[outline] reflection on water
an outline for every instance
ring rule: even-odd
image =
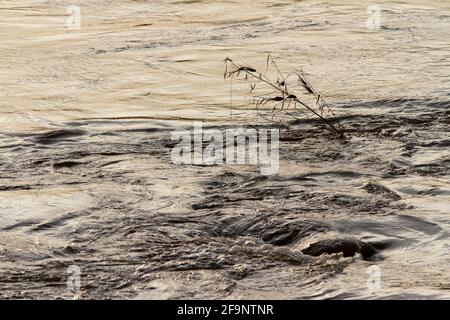
[[[81,11],[81,29],[67,29],[66,1],[18,1],[6,0],[0,5],[1,65],[0,152],[4,160],[0,165],[0,291],[2,297],[73,297],[65,286],[66,268],[71,265],[81,266],[83,297],[198,298],[377,298],[450,297],[449,248],[450,153],[449,110],[450,6],[447,1],[414,1],[404,5],[379,0],[381,30],[367,30],[369,1],[238,1],[78,1]],[[230,105],[230,84],[223,81],[223,60],[226,56],[263,68],[269,51],[284,72],[300,65],[342,118],[350,135],[348,143],[331,140],[319,124],[300,120],[282,133],[279,174],[269,178],[259,176],[257,167],[225,166],[205,167],[173,165],[170,161],[170,131],[181,126],[192,126],[192,120],[203,120],[222,129],[249,119],[257,121],[237,85]],[[380,252],[372,259],[335,256],[310,257],[300,252],[309,245],[324,239],[339,239],[351,237],[373,244]],[[367,266],[380,266],[380,288],[372,293],[367,286]]]

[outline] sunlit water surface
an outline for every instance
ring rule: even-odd
[[[0,154],[0,298],[82,297],[87,298],[405,298],[450,297],[449,251],[450,171],[450,7],[449,1],[379,1],[381,29],[367,30],[369,1],[131,1],[77,1],[81,11],[81,29],[67,29],[67,1],[3,0],[0,6]],[[263,178],[256,166],[181,166],[172,164],[170,134],[175,128],[190,127],[195,120],[221,128],[260,121],[238,87],[230,100],[230,83],[223,80],[225,56],[262,69],[270,51],[283,73],[300,66],[332,106],[349,132],[347,143],[332,139],[321,124],[299,121],[282,133],[279,174]],[[320,239],[339,239],[347,237],[386,245],[375,258],[331,256],[309,257],[299,251]],[[66,285],[68,267],[78,265],[81,272],[81,292],[71,292]],[[373,282],[373,270],[379,271],[379,279]]]

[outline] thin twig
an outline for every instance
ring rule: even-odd
[[[334,117],[334,113],[322,97],[311,85],[304,75],[302,71],[293,71],[284,77],[270,54],[268,54],[266,64],[266,74],[269,67],[269,62],[276,70],[278,77],[277,81],[272,81],[267,75],[248,65],[239,65],[229,58],[225,58],[225,67],[224,78],[234,79],[244,75],[242,79],[249,82],[249,77],[257,82],[251,83],[249,93],[253,98],[253,103],[258,113],[264,107],[269,103],[273,104],[272,115],[272,119],[275,115],[275,111],[282,111],[295,119],[299,119],[287,110],[293,104],[295,108],[299,105],[307,110],[327,125],[333,132],[342,138],[343,132],[339,123],[337,126],[328,119],[326,113]],[[306,90],[306,95],[311,95],[314,99],[315,103],[315,107],[313,107],[293,93],[288,88],[288,80],[295,75],[297,82],[294,84]],[[261,85],[272,89],[270,93],[259,94],[255,92],[256,88],[260,89]]]

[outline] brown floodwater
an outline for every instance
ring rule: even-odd
[[[450,298],[450,3],[446,1],[379,1],[380,29],[368,30],[370,1],[211,1],[79,0],[81,28],[68,28],[67,1],[3,0],[0,6],[0,157],[0,298],[130,298],[145,299],[214,298],[233,299],[339,299]],[[223,80],[225,56],[264,69],[269,51],[284,74],[299,66],[329,103],[346,132],[347,139],[334,139],[324,124],[309,118],[286,122],[280,131],[279,173],[263,177],[257,165],[174,165],[171,160],[171,131],[192,127],[195,120],[221,130],[241,125],[272,126],[256,116],[242,86]],[[369,245],[376,251],[374,255],[310,255],[305,248],[316,243],[331,244],[340,239],[353,239]],[[80,289],[67,288],[71,265],[80,269]],[[373,286],[374,269],[378,279]]]

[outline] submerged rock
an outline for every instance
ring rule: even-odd
[[[328,254],[343,253],[344,257],[348,257],[353,256],[357,253],[360,253],[365,260],[373,256],[377,251],[376,249],[369,244],[359,240],[353,239],[328,239],[326,240],[322,240],[312,244],[307,248],[301,251],[304,254],[314,256],[319,256],[325,253]]]

